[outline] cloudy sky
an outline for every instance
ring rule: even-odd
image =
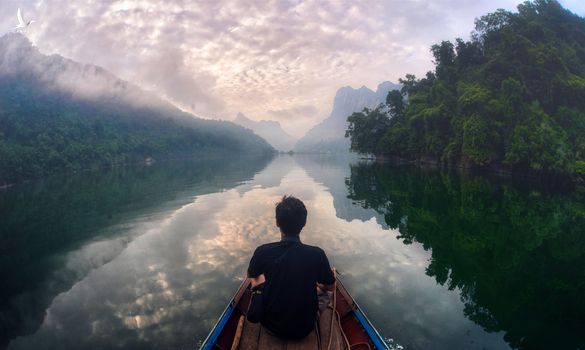
[[[239,110],[254,120],[267,119],[278,120],[289,133],[298,136],[330,114],[333,97],[338,88],[349,85],[357,88],[364,85],[373,89],[385,79],[395,82],[407,73],[423,74],[432,67],[429,46],[441,40],[451,40],[457,37],[467,38],[473,27],[474,18],[499,8],[514,9],[520,0],[388,0],[384,1],[316,0],[203,0],[0,0],[0,35],[16,25],[16,9],[21,7],[26,18],[37,19],[27,35],[45,54],[55,53],[81,62],[99,65],[123,78],[162,95],[179,106],[203,117],[233,119]],[[585,0],[561,0],[562,4],[581,16],[585,16]]]

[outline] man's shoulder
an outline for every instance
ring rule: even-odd
[[[308,252],[311,252],[312,254],[321,255],[325,255],[325,253],[323,249],[317,246],[310,245],[306,244],[303,244],[304,249]]]
[[[267,253],[273,251],[279,251],[283,249],[288,246],[281,241],[274,242],[263,244],[257,247],[254,253],[256,255]],[[298,251],[304,254],[309,254],[317,256],[326,256],[326,255],[323,249],[317,246],[310,245],[302,243],[299,247],[303,247]]]
[[[263,252],[269,250],[273,249],[280,246],[281,244],[281,242],[277,242],[272,242],[264,244],[261,245],[256,248],[255,253],[255,254]]]

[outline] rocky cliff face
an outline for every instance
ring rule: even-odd
[[[341,153],[345,153],[349,152],[349,140],[344,137],[347,126],[347,117],[353,113],[358,112],[366,108],[373,108],[385,101],[387,95],[390,90],[399,89],[400,85],[394,84],[390,82],[386,82],[379,84],[376,92],[364,86],[358,89],[354,89],[350,87],[343,87],[338,90],[334,99],[333,108],[330,116],[307,132],[308,133],[296,143],[294,150],[300,152]]]
[[[254,121],[248,118],[243,113],[238,113],[234,123],[250,129],[255,133],[266,140],[269,143],[276,149],[280,151],[287,151],[292,150],[296,140],[290,135],[283,130],[279,122],[263,120],[259,121]]]

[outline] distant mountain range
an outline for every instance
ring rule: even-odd
[[[230,122],[201,119],[180,110],[171,104],[132,84],[122,80],[100,67],[81,64],[57,55],[45,56],[23,35],[12,33],[0,37],[0,186],[26,179],[64,171],[109,166],[113,164],[142,161],[146,158],[188,157],[213,153],[232,154],[271,153],[274,149],[264,140],[249,130]]]
[[[294,147],[294,151],[301,152],[338,153],[348,153],[350,144],[348,139],[344,137],[347,126],[347,117],[353,113],[361,111],[365,108],[373,108],[380,104],[385,102],[388,92],[395,89],[401,89],[400,85],[389,82],[384,82],[379,84],[375,92],[364,86],[358,89],[354,89],[348,86],[339,89],[334,99],[333,108],[330,116],[311,129],[298,141]]]
[[[258,121],[254,121],[248,118],[243,113],[238,113],[233,123],[235,123],[252,130],[255,133],[263,138],[275,148],[280,151],[289,151],[293,149],[296,139],[284,131],[278,121],[270,121],[264,120]]]

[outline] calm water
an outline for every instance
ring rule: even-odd
[[[361,163],[345,159],[311,156],[281,157],[270,159],[240,159],[175,163],[80,174],[25,184],[0,192],[0,349],[193,349],[204,339],[241,281],[254,247],[279,238],[273,216],[274,203],[284,194],[293,194],[304,200],[309,212],[308,224],[302,234],[303,241],[323,247],[349,289],[383,336],[407,349],[584,349],[585,343],[585,205],[568,194],[551,193],[523,183],[469,176],[461,177],[428,170]]]

